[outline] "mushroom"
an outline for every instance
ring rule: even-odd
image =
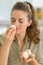
[[[24,51],[22,55],[24,59],[27,59],[31,53],[31,50],[30,49],[26,49],[28,50]]]

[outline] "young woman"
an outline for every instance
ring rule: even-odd
[[[41,48],[40,41],[40,37],[39,39],[40,35],[40,32],[38,28],[38,24],[35,18],[35,14],[33,6],[29,3],[27,2],[17,2],[13,7],[11,13],[11,25],[15,25],[17,27],[15,28],[14,26],[14,28],[10,26],[6,31],[4,35],[3,36],[3,41],[1,38],[0,43],[0,65],[43,65],[43,60]],[[23,51],[27,50],[25,49],[30,49],[31,50],[31,54],[30,54],[28,59],[24,59],[22,55]]]

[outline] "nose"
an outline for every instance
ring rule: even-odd
[[[16,28],[19,24],[19,22],[17,20],[15,23]]]
[[[19,25],[19,21],[17,19],[15,22],[11,22],[11,25],[15,25],[17,28]]]

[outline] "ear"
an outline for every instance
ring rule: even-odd
[[[32,23],[32,20],[28,21],[28,25],[29,27]]]

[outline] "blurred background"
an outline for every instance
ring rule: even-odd
[[[34,6],[36,13],[36,17],[40,26],[40,34],[42,46],[42,50],[43,48],[43,0],[0,0],[0,35],[2,35],[10,24],[10,15],[12,7],[17,1],[25,1],[29,2]]]

